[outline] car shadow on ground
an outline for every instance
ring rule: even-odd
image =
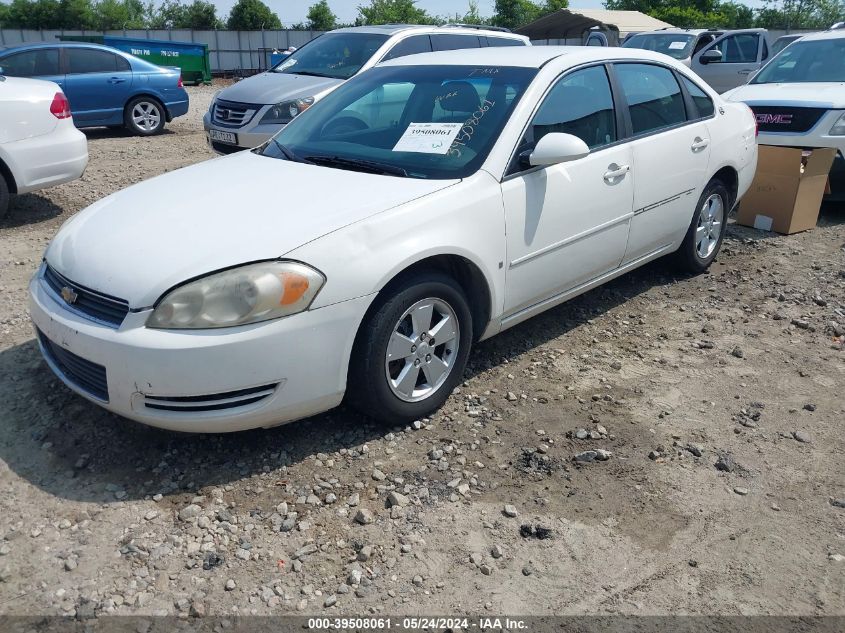
[[[101,127],[85,128],[80,130],[85,134],[89,141],[93,140],[117,138],[126,138],[138,136],[126,128],[122,127]],[[155,136],[176,134],[176,132],[168,127],[171,124],[165,124],[164,129]]]
[[[382,426],[344,406],[324,414],[274,428],[219,435],[174,433],[150,428],[114,415],[76,395],[57,380],[43,362],[34,340],[0,351],[0,458],[18,475],[48,493],[61,498],[104,503],[141,498],[161,492],[166,495],[191,494],[207,486],[226,485],[286,465],[297,464],[316,454],[358,447],[395,429]],[[657,261],[544,313],[474,347],[465,375],[467,379],[556,339],[650,289],[683,280],[683,276],[673,275],[665,261]],[[566,348],[565,337],[555,347]]]
[[[9,211],[0,221],[0,229],[6,229],[29,225],[51,220],[58,216],[63,212],[62,208],[54,203],[49,199],[37,193],[24,194],[12,196]]]

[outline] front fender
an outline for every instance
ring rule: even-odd
[[[322,271],[328,280],[311,307],[317,308],[379,292],[393,279],[414,264],[431,257],[441,255],[455,255],[465,258],[477,267],[487,283],[491,301],[490,309],[491,323],[496,323],[503,309],[504,295],[504,263],[506,252],[504,212],[499,185],[488,173],[481,171],[455,185],[340,229],[287,253],[285,257],[308,263]],[[489,326],[482,335],[486,338],[494,333]]]

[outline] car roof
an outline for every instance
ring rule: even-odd
[[[655,61],[679,65],[663,54],[636,48],[568,46],[529,46],[525,47],[493,47],[466,49],[417,54],[398,58],[379,64],[379,66],[423,65],[446,65],[477,66],[487,68],[498,66],[513,67],[540,68],[551,60],[558,58],[566,58],[568,67],[597,61],[634,60]]]
[[[375,33],[384,34],[388,36],[404,32],[450,33],[463,34],[481,34],[508,37],[515,39],[524,40],[526,37],[504,30],[444,25],[443,26],[431,25],[389,24],[379,25],[350,27],[340,28],[329,32],[334,33],[344,32],[351,33]]]
[[[845,29],[835,29],[826,31],[811,33],[804,35],[800,38],[802,42],[819,40],[838,39],[845,37]]]
[[[82,42],[67,42],[58,41],[54,42],[39,42],[25,43],[4,49],[0,49],[0,55],[5,55],[9,53],[14,52],[29,50],[40,48],[95,48],[125,55],[125,53],[117,49],[96,43]]]

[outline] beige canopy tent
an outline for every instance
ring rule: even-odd
[[[598,30],[612,36],[616,43],[630,33],[655,30],[663,28],[671,28],[672,25],[637,11],[622,11],[598,9],[562,9],[536,20],[516,30],[517,33],[527,36],[532,40],[553,40],[555,44],[568,40],[581,40],[576,43],[582,43],[585,33],[591,30]]]

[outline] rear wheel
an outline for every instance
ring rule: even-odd
[[[124,117],[125,126],[136,135],[147,136],[158,134],[164,129],[165,121],[165,110],[161,103],[150,97],[137,97],[129,102],[126,107]]]
[[[730,206],[730,198],[727,188],[720,180],[714,179],[709,182],[702,193],[683,243],[676,253],[676,261],[681,268],[689,272],[696,273],[704,272],[716,258],[725,234],[728,213]]]
[[[9,187],[2,172],[0,172],[0,219],[4,218],[8,212],[10,204],[10,196],[11,198]]]
[[[457,283],[449,277],[438,273],[426,273],[412,276],[394,288],[362,325],[350,362],[347,395],[350,402],[363,413],[387,423],[396,424],[406,423],[423,417],[442,406],[463,375],[472,341],[472,317],[463,292]]]

